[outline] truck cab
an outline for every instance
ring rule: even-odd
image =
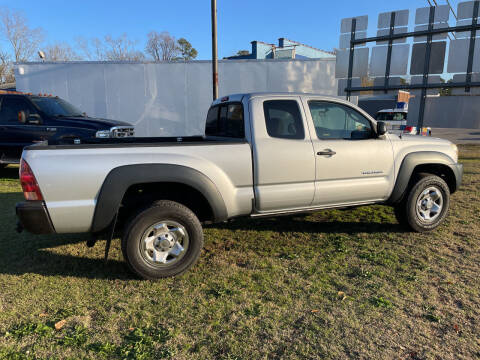
[[[65,143],[80,142],[84,139],[103,137],[129,137],[134,136],[134,127],[126,122],[88,117],[85,113],[66,101],[58,97],[45,94],[34,95],[13,91],[0,92],[0,166],[12,163],[18,163],[24,147],[45,141],[59,141]]]

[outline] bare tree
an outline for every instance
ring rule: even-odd
[[[146,47],[146,51],[156,62],[163,61],[171,61],[177,58],[180,52],[180,51],[175,38],[165,31],[161,33],[155,31],[151,31],[148,35],[148,39]]]
[[[98,38],[87,39],[81,38],[77,38],[76,41],[77,46],[86,59],[90,60],[111,61],[141,61],[146,57],[142,52],[135,49],[136,42],[129,39],[126,34],[124,34],[118,38],[114,38],[110,35],[105,36],[103,40]]]
[[[12,64],[10,55],[6,52],[2,51],[0,51],[0,83],[13,83],[15,80],[14,74],[14,70]]]
[[[0,32],[5,39],[9,42],[12,48],[16,62],[22,62],[30,60],[37,51],[39,45],[43,38],[43,31],[39,28],[32,28],[28,27],[26,18],[24,17],[22,13],[4,8],[2,8],[0,18]]]
[[[69,44],[63,43],[58,43],[51,45],[47,46],[44,50],[45,54],[46,61],[69,61],[82,60],[82,57],[73,50]]]
[[[129,39],[125,33],[121,37],[115,38],[109,35],[105,36],[104,44],[106,49],[105,52],[105,59],[112,61],[136,61],[143,60],[145,56],[143,53],[135,49],[136,42]]]

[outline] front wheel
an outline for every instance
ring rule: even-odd
[[[419,176],[416,182],[406,195],[406,199],[396,206],[395,210],[395,214],[399,223],[407,226],[414,231],[419,232],[423,232],[430,231],[438,227],[445,219],[448,213],[450,198],[450,192],[448,186],[443,179],[434,175],[424,174]]]
[[[129,224],[122,239],[122,251],[125,259],[132,271],[143,278],[153,280],[178,275],[189,269],[197,260],[203,246],[203,232],[199,220],[191,210],[181,204],[171,201],[162,200],[155,203],[150,207],[139,213]]]

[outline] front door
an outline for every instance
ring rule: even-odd
[[[309,207],[312,203],[315,189],[315,159],[311,140],[303,113],[300,97],[291,97],[272,99],[253,98],[250,104],[252,111],[254,149],[253,153],[254,159],[254,178],[256,209],[261,212],[285,211]]]
[[[20,96],[5,96],[2,101],[0,112],[0,130],[1,128],[0,140],[4,161],[18,161],[21,156],[24,147],[45,140],[54,133],[43,124],[41,118],[35,119],[38,123],[28,123],[29,116],[34,115],[38,115],[37,111],[30,103]],[[26,122],[22,124],[19,120],[18,112],[24,111],[26,115]]]
[[[368,118],[355,109],[346,104],[332,101],[321,101],[312,99],[304,104],[314,128],[312,132],[312,139],[316,156],[316,176],[314,206],[328,206],[356,204],[385,200],[390,193],[394,174],[394,166],[392,145],[388,139],[376,137],[374,125]]]

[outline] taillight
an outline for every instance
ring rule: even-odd
[[[404,133],[412,133],[413,129],[413,126],[406,126],[404,130]]]
[[[33,173],[30,167],[26,161],[22,159],[20,167],[20,180],[24,195],[26,200],[44,200],[40,190],[39,186]]]

